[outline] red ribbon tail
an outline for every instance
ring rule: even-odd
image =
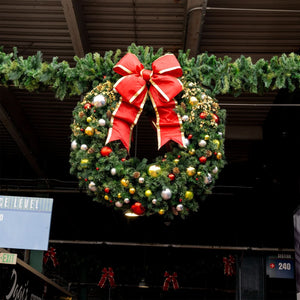
[[[111,288],[115,287],[115,282],[114,278],[110,276],[108,279],[110,284],[110,287],[113,287]]]
[[[177,279],[177,273],[174,273],[172,277],[173,282],[173,286],[174,290],[179,289],[179,285]]]
[[[150,88],[149,94],[154,108],[156,113],[156,124],[158,143],[158,150],[168,142],[172,140],[177,143],[183,146],[183,141],[184,135],[181,129],[181,123],[180,119],[178,115],[175,111],[176,104],[174,99],[172,99],[168,102],[162,102],[160,94],[156,90],[155,88]]]
[[[169,288],[169,283],[170,279],[168,278],[166,278],[163,285],[163,291],[167,291]]]
[[[104,268],[102,269],[102,273],[103,273],[99,282],[98,285],[100,288],[104,288],[103,287],[106,281],[107,277],[107,270],[108,269]]]
[[[115,110],[111,119],[111,123],[112,127],[109,130],[107,139],[105,144],[116,140],[120,140],[123,144],[129,153],[132,131],[140,116],[143,108],[144,102],[145,104],[147,93],[146,88],[137,98],[135,102],[131,103],[121,100]]]

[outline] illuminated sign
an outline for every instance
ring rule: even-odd
[[[48,248],[50,226],[53,202],[52,198],[25,197],[9,196],[4,196],[0,195],[0,247],[5,248],[30,249],[35,250],[47,250]]]
[[[279,254],[276,256],[268,256],[266,260],[266,274],[271,278],[285,278],[294,279],[294,260],[291,256],[290,254]]]

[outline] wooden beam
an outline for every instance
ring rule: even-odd
[[[87,40],[85,32],[81,6],[81,1],[71,0],[61,0],[61,2],[63,9],[66,21],[68,26],[69,32],[74,50],[75,54],[79,57],[84,57],[85,53],[89,52]]]
[[[43,171],[40,167],[34,154],[33,151],[38,151],[38,147],[33,134],[27,121],[24,115],[19,108],[13,96],[7,89],[1,88],[0,91],[0,120],[18,146],[21,152],[25,157],[32,168],[40,178],[46,178],[46,177]],[[25,130],[28,134],[28,137],[31,136],[30,140],[32,141],[26,143],[23,133]],[[13,117],[20,122],[19,129],[16,125],[12,120],[12,116]],[[10,115],[5,105],[14,106],[13,110],[10,110]],[[28,146],[29,143],[32,146]]]
[[[199,54],[199,50],[202,32],[206,13],[207,1],[209,0],[187,0],[186,12],[185,29],[186,27],[185,34],[184,51],[190,49],[190,55],[193,57]]]

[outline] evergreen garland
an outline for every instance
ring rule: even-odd
[[[262,93],[272,90],[286,88],[291,91],[298,87],[300,82],[300,56],[293,53],[275,56],[269,61],[262,59],[253,64],[251,58],[242,56],[234,61],[228,57],[221,58],[203,53],[194,58],[189,58],[189,52],[180,51],[178,57],[184,73],[186,80],[201,83],[212,96],[223,94],[231,94],[236,96],[244,92],[249,93]],[[13,53],[6,54],[0,47],[0,85],[8,86],[13,85],[22,89],[26,89],[31,92],[36,92],[51,88],[59,99],[74,95],[81,95],[89,91],[103,81],[103,77],[107,80],[115,81],[117,75],[113,73],[112,68],[122,55],[120,50],[106,52],[103,57],[98,53],[89,53],[83,58],[74,57],[75,66],[71,67],[67,61],[59,62],[57,57],[52,58],[52,62],[44,62],[41,52],[27,58],[18,56],[16,47]],[[159,49],[155,54],[151,47],[143,47],[132,44],[127,50],[137,55],[140,60],[151,61],[162,54],[163,50]]]

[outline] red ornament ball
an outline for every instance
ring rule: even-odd
[[[219,124],[219,118],[216,114],[212,114],[212,117],[214,121],[218,124]]]
[[[193,135],[191,134],[189,134],[187,138],[189,139],[189,140],[193,138]]]
[[[110,191],[111,190],[107,187],[104,189],[105,193],[109,193]]]
[[[110,147],[106,146],[104,147],[100,150],[101,155],[104,156],[109,156],[109,155],[112,151],[112,149]]]
[[[122,158],[121,160],[122,162],[126,161],[126,158]]]
[[[205,119],[207,115],[207,113],[205,112],[201,112],[199,115],[199,116],[201,119]]]
[[[142,215],[145,211],[145,209],[140,202],[137,202],[131,206],[131,210],[136,214],[138,215]]]
[[[206,164],[207,158],[205,156],[201,156],[199,159],[200,163],[204,164],[205,162]]]
[[[84,109],[87,109],[85,110],[90,109],[91,109],[92,105],[91,103],[87,103],[84,105]]]
[[[171,181],[174,181],[175,179],[175,175],[172,173],[171,172],[168,176]]]

